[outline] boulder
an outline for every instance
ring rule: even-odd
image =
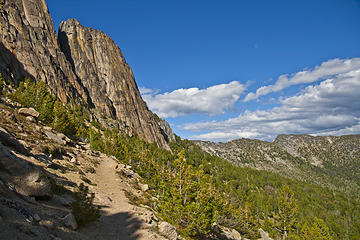
[[[66,145],[66,141],[61,138],[56,134],[52,132],[49,131],[45,131],[44,134],[49,138],[60,144],[65,145]]]
[[[133,177],[134,173],[132,170],[122,169],[121,171],[123,175],[130,178]]]
[[[178,236],[176,229],[176,228],[169,223],[167,222],[161,222],[159,225],[159,233],[165,236],[171,240],[176,240]]]
[[[31,116],[27,116],[26,119],[28,121],[34,123],[36,122],[36,119],[35,118]]]
[[[68,207],[72,205],[74,201],[74,198],[70,195],[65,194],[61,196],[57,195],[54,195],[52,199],[55,202],[64,206],[68,206]]]
[[[234,229],[230,229],[225,227],[221,227],[222,230],[224,235],[225,235],[226,239],[235,240],[241,240],[242,238],[239,232]]]
[[[0,127],[0,142],[4,145],[9,147],[20,153],[28,155],[28,152],[25,148],[18,140],[13,137],[4,129]]]
[[[51,185],[48,179],[41,171],[37,169],[32,169],[34,170],[30,172],[24,176],[19,176],[15,177],[15,187],[16,191],[23,195],[30,196],[37,198],[40,198],[47,199],[52,197]]]
[[[72,230],[76,230],[78,227],[78,225],[74,216],[72,213],[70,213],[63,218],[64,224],[67,227],[71,228]]]
[[[42,172],[40,168],[28,162],[28,161],[17,155],[1,144],[0,145],[0,169],[2,172],[2,179],[7,182],[10,183],[17,192],[23,195],[38,198],[47,199],[52,197],[51,185],[49,180],[47,176]]]
[[[57,136],[61,139],[65,141],[66,143],[70,143],[71,141],[65,134],[61,133],[57,133]]]
[[[33,108],[20,108],[18,111],[18,113],[23,115],[26,116],[30,116],[37,119],[39,116],[39,112],[38,112]]]
[[[140,187],[143,192],[145,192],[149,190],[149,188],[148,184],[140,184]]]
[[[265,232],[261,227],[259,230],[259,232],[261,237],[260,240],[273,240],[273,239],[269,237],[269,233]]]

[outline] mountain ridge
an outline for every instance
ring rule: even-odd
[[[319,183],[325,186],[344,191],[353,191],[358,192],[360,188],[359,184],[360,176],[357,171],[360,160],[360,135],[328,136],[315,136],[305,135],[283,134],[278,136],[273,142],[268,142],[255,139],[239,139],[230,141],[226,143],[215,143],[207,141],[193,141],[207,152],[223,158],[236,165],[243,167],[250,167],[259,170],[265,170],[275,172],[287,177],[303,180],[314,183]]]

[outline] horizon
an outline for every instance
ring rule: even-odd
[[[169,122],[174,132],[182,138],[220,142],[243,138],[273,141],[277,135],[286,134],[329,135],[330,136],[360,134],[360,47],[358,43],[360,39],[360,2],[351,0],[345,1],[336,0],[328,1],[324,4],[308,1],[294,1],[289,4],[284,1],[275,1],[271,3],[264,1],[228,1],[220,4],[216,1],[177,1],[170,3],[163,1],[148,2],[144,1],[133,2],[129,1],[119,2],[106,0],[100,5],[82,1],[48,1],[48,7],[56,29],[60,22],[75,17],[82,25],[100,30],[109,35],[120,48],[133,71],[140,91],[150,110]]]

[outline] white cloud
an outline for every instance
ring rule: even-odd
[[[156,94],[161,91],[158,89],[151,89],[143,87],[139,87],[139,90],[142,96],[143,95]]]
[[[147,103],[150,109],[158,114],[159,116],[164,118],[182,116],[196,113],[212,115],[216,115],[224,113],[225,110],[230,110],[234,109],[234,105],[244,91],[246,87],[235,80],[227,84],[222,84],[209,87],[205,89],[194,88],[184,89],[178,89],[168,93],[168,92],[161,94],[155,94],[147,89],[142,91],[142,97]]]
[[[279,134],[303,134],[332,135],[351,134],[360,133],[360,66],[357,70],[353,70],[339,74],[323,81],[316,85],[307,87],[297,95],[280,100],[280,106],[266,111],[247,111],[237,117],[222,121],[203,122],[185,125],[182,129],[196,131],[207,131],[207,133],[191,137],[193,139],[197,139],[217,141],[226,141],[232,139],[244,137],[249,138],[257,138],[265,140],[273,140]]]
[[[316,66],[313,70],[306,70],[290,75],[286,74],[279,77],[274,85],[270,85],[261,87],[254,92],[248,93],[243,101],[245,102],[256,99],[263,95],[266,95],[272,92],[278,92],[293,85],[309,83],[315,82],[325,78],[344,73],[360,68],[360,58],[353,58],[351,59],[334,59],[324,62],[320,66]]]

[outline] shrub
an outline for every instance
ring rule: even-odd
[[[100,209],[99,207],[94,205],[93,203],[95,195],[94,193],[89,193],[89,188],[82,183],[81,183],[76,190],[74,194],[75,200],[72,206],[73,213],[79,226],[82,226],[87,224],[98,219],[100,216]]]

